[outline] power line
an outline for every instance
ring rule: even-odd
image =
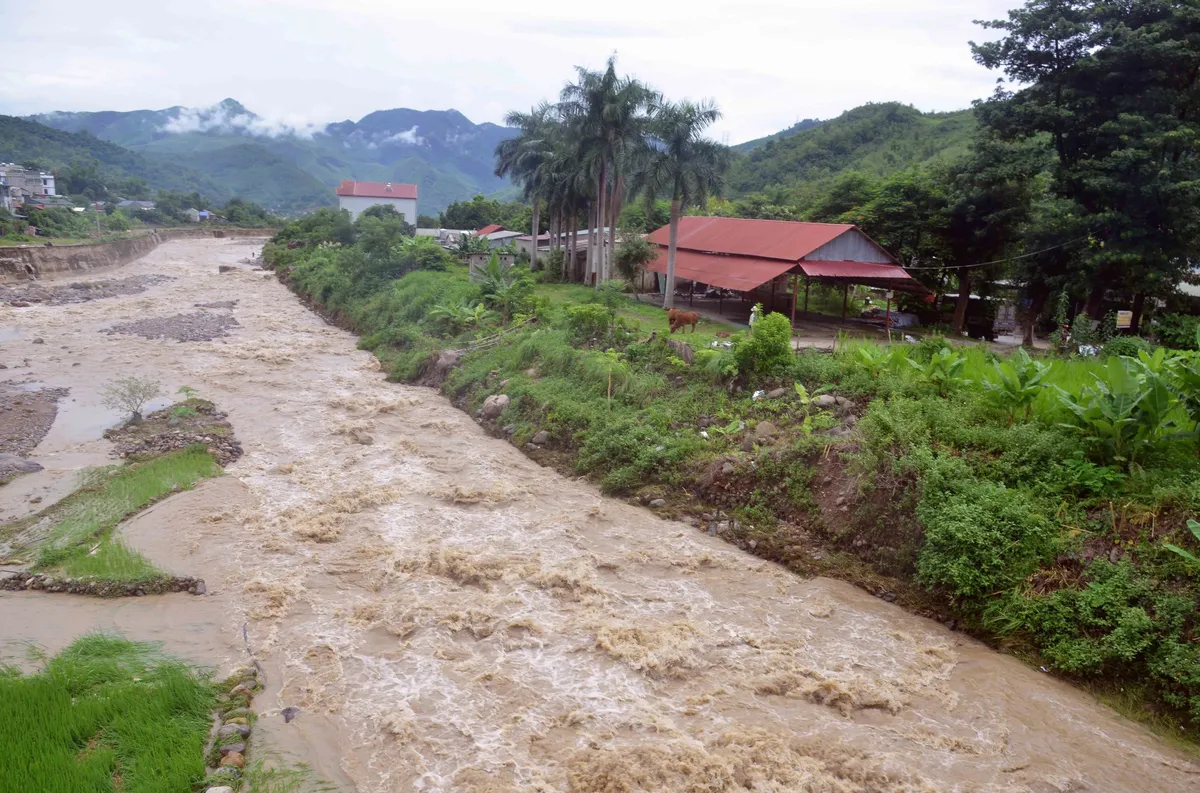
[[[902,266],[906,270],[919,270],[917,271],[971,269],[1013,262],[1036,256],[1066,247],[1089,238],[1087,234],[1069,241],[1037,251],[1010,258],[968,265],[943,265],[932,267],[917,266],[919,267]]]

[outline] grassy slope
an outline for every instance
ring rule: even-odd
[[[189,793],[204,774],[203,749],[209,730],[214,694],[209,682],[179,663],[156,656],[150,647],[110,636],[92,635],[81,638],[47,663],[43,670],[32,675],[0,674],[0,746],[4,746],[0,791],[58,793]]]
[[[912,167],[947,161],[967,152],[975,127],[973,110],[924,114],[911,107],[895,103],[866,105],[849,111],[836,118],[782,139],[772,140],[736,159],[728,177],[729,188],[736,195],[751,193],[775,185],[790,187],[827,178],[843,171],[860,171],[877,175],[886,175]]]

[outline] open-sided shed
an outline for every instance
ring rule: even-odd
[[[726,289],[748,292],[787,274],[792,277],[792,314],[794,320],[799,279],[839,285],[861,284],[883,289],[924,294],[928,290],[905,271],[889,253],[854,225],[795,222],[716,217],[685,217],[680,219],[676,257],[676,277]],[[659,256],[647,268],[653,272],[666,273],[669,226],[664,226],[647,237],[660,248]]]

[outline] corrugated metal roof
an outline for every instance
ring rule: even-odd
[[[677,243],[678,248],[702,252],[720,253],[761,258],[784,260],[794,263],[856,227],[848,224],[831,224],[716,217],[682,217],[680,221]],[[664,226],[648,236],[651,241],[663,246],[669,243],[669,226]]]
[[[832,262],[828,261],[811,262],[802,260],[798,265],[807,277],[814,278],[840,280],[853,283],[925,294],[928,290],[922,284],[911,277],[901,266],[849,261]]]
[[[721,255],[681,250],[676,251],[676,277],[718,287],[742,291],[750,291],[788,271],[794,266],[793,262],[738,256]],[[667,248],[661,247],[659,257],[646,268],[654,272],[667,273]]]
[[[350,180],[343,180],[336,190],[337,196],[354,197],[388,198],[407,199],[417,199],[417,186],[412,184],[369,182]]]
[[[491,224],[483,227],[476,232],[477,236],[485,236],[500,231],[505,230],[503,226],[499,224]]]

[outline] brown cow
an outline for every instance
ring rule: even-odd
[[[670,317],[672,335],[676,330],[680,330],[690,325],[693,333],[696,332],[696,327],[699,320],[699,314],[695,312],[690,312],[676,311],[672,317]]]

